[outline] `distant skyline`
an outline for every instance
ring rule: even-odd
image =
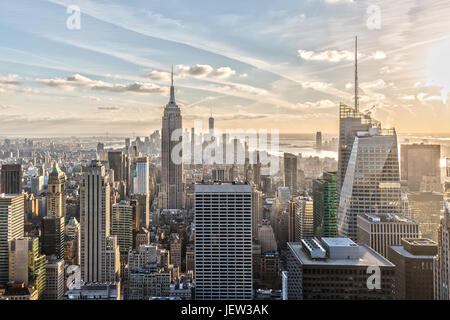
[[[202,119],[205,131],[211,109],[218,129],[279,129],[281,133],[338,132],[338,102],[353,105],[354,36],[358,35],[360,110],[369,110],[384,126],[395,127],[398,133],[450,133],[450,61],[450,6],[446,0],[421,1],[295,0],[256,0],[219,2],[204,0],[183,1],[179,0],[107,0],[86,1],[82,0],[17,0],[0,4],[0,136],[103,135],[107,132],[112,136],[143,135],[161,129],[161,119],[170,84],[170,68],[174,65],[176,94],[183,118],[183,127],[191,128],[195,119]],[[81,12],[80,30],[69,30],[66,26],[68,5],[80,6]],[[368,27],[369,11],[374,4],[380,9],[380,29]]]

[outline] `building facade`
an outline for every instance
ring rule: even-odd
[[[252,187],[247,184],[233,183],[226,183],[222,184],[195,184],[195,266],[196,288],[196,299],[203,300],[239,300],[252,299],[253,294],[252,267]]]

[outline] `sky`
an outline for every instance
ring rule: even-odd
[[[303,0],[247,0],[243,1],[179,0],[16,0],[0,1],[0,135],[83,135],[88,134],[147,135],[160,128],[164,105],[168,102],[171,66],[173,65],[177,100],[183,116],[183,127],[190,128],[195,120],[201,120],[206,128],[208,116],[213,115],[218,129],[268,130],[277,129],[282,133],[338,132],[338,103],[354,104],[354,37],[358,36],[360,110],[370,113],[387,127],[395,127],[399,133],[450,133],[450,4],[448,0]]]

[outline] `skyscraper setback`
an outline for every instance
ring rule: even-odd
[[[160,207],[164,209],[181,209],[183,205],[182,201],[183,197],[183,190],[182,173],[183,167],[182,163],[175,163],[172,157],[172,151],[177,144],[182,142],[182,119],[180,110],[175,100],[175,91],[173,83],[173,70],[170,91],[170,99],[164,110],[164,115],[162,119],[161,161],[161,184]],[[172,141],[172,135],[177,130],[179,130],[179,140],[175,141]]]

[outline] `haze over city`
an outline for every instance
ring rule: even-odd
[[[336,0],[282,1],[227,1],[218,6],[209,1],[104,1],[62,0],[48,1],[25,0],[0,3],[0,109],[3,116],[0,135],[48,136],[98,134],[148,134],[160,127],[163,108],[167,100],[170,83],[170,68],[174,65],[177,100],[184,115],[184,127],[190,128],[196,118],[206,120],[212,111],[219,129],[242,128],[274,128],[283,133],[337,132],[339,103],[353,104],[354,82],[353,74],[354,36],[358,35],[360,108],[401,133],[447,133],[450,116],[448,96],[449,92],[450,10],[447,1],[375,1],[380,13],[373,9],[371,1]],[[71,4],[81,8],[79,29],[66,27],[71,14],[67,9]]]

